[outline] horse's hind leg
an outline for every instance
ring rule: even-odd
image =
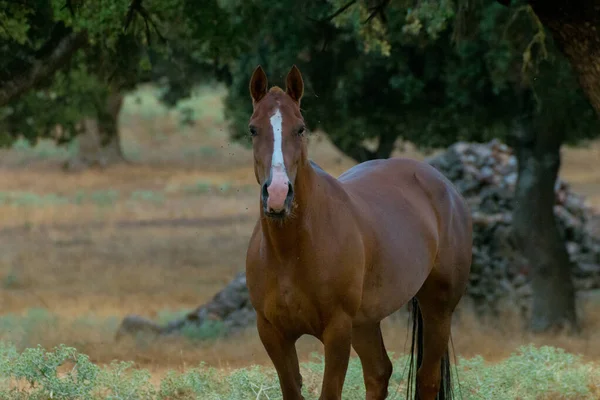
[[[366,325],[354,326],[352,332],[352,345],[359,357],[361,361],[366,389],[366,400],[383,400],[387,397],[389,380],[392,373],[392,364],[386,352],[380,327],[380,323]]]
[[[453,312],[464,291],[464,285],[451,283],[463,280],[450,278],[436,267],[430,275],[417,295],[418,307],[422,315],[423,326],[418,328],[422,333],[422,340],[423,348],[416,351],[422,351],[422,357],[421,364],[417,372],[417,400],[449,400],[451,396],[451,384],[449,375],[443,376],[449,373],[448,347],[451,331],[451,321]],[[412,310],[417,313],[419,310]]]
[[[442,376],[441,371],[442,363],[447,355],[448,344],[450,336],[451,315],[431,307],[426,307],[422,310],[423,318],[423,354],[421,364],[417,372],[417,394],[416,399],[421,400],[446,400],[443,395],[438,398],[437,396],[440,391]]]

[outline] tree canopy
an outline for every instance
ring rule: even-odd
[[[1,143],[10,144],[18,133],[31,140],[51,136],[60,142],[68,142],[78,133],[76,126],[84,115],[97,113],[111,91],[126,91],[143,82],[154,81],[164,88],[161,100],[171,105],[189,94],[195,83],[217,78],[230,86],[226,113],[232,123],[234,138],[245,138],[248,108],[247,83],[250,71],[260,63],[274,76],[282,76],[292,63],[298,64],[307,78],[307,92],[303,104],[312,127],[322,129],[341,150],[357,160],[389,156],[397,137],[413,142],[424,148],[444,146],[458,140],[486,140],[492,137],[505,137],[515,113],[515,87],[527,78],[536,91],[535,100],[539,111],[552,110],[539,119],[549,124],[564,123],[570,142],[595,134],[587,106],[567,61],[553,46],[535,14],[526,6],[504,7],[494,1],[466,7],[467,2],[449,0],[412,2],[315,0],[299,3],[286,0],[275,4],[261,0],[246,2],[211,0],[199,4],[190,0],[112,0],[101,3],[77,0],[42,0],[34,6],[10,0],[0,0],[0,40],[0,101]],[[554,92],[541,82],[560,83]],[[377,142],[377,146],[365,145],[364,141]],[[560,114],[550,104],[560,105]],[[54,128],[61,125],[60,135]]]
[[[189,94],[193,84],[216,76],[223,77],[222,62],[242,51],[236,42],[235,30],[228,27],[233,22],[217,0],[204,1],[201,5],[189,0],[114,0],[99,2],[76,0],[42,0],[32,3],[9,0],[0,0],[0,127],[0,144],[9,145],[18,133],[33,141],[40,137],[52,137],[60,143],[70,141],[79,131],[75,128],[82,118],[102,111],[108,95],[112,92],[124,92],[143,82],[155,81],[164,87],[162,100],[169,104]],[[54,129],[58,124],[62,128],[59,133]]]
[[[281,9],[274,8],[265,2],[261,11],[265,22],[249,40],[255,46],[235,63],[231,91],[227,100],[227,114],[232,121],[235,137],[246,137],[246,126],[250,108],[247,89],[248,71],[260,63],[273,75],[282,76],[292,63],[298,64],[305,77],[307,89],[303,101],[305,116],[312,127],[322,129],[338,148],[358,161],[389,155],[397,138],[408,140],[424,148],[446,146],[458,140],[482,141],[494,137],[507,138],[510,134],[512,122],[518,112],[517,89],[527,79],[535,92],[536,120],[540,127],[562,124],[570,142],[598,134],[598,122],[580,89],[568,63],[556,49],[529,8],[506,8],[492,1],[469,17],[458,13],[451,1],[423,1],[418,9],[411,9],[408,2],[389,3],[385,9],[385,22],[376,16],[370,24],[363,24],[374,11],[358,1],[332,20],[330,16],[343,7],[342,1],[304,6],[300,15],[281,12],[292,4],[280,3]],[[465,17],[478,31],[467,40],[454,40]],[[364,144],[363,140],[375,140],[380,144],[374,149]]]

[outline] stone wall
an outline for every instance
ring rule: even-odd
[[[511,239],[511,223],[514,206],[513,196],[517,178],[517,161],[510,148],[494,140],[486,144],[456,143],[446,151],[427,160],[452,181],[468,202],[471,208],[474,224],[473,260],[468,294],[477,310],[485,313],[497,310],[501,299],[517,305],[523,312],[527,312],[531,290],[528,277],[529,265],[518,253]],[[554,210],[569,253],[574,264],[573,277],[577,291],[600,288],[600,239],[592,234],[592,210],[586,206],[584,199],[572,192],[564,181],[558,180],[555,187],[556,199]]]

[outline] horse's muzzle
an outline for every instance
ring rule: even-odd
[[[273,179],[263,184],[262,190],[262,198],[263,210],[266,216],[273,218],[282,218],[286,217],[290,210],[293,199],[293,186],[289,180],[279,180]]]

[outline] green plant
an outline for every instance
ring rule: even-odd
[[[186,186],[184,189],[185,192],[191,194],[197,194],[206,193],[210,192],[213,185],[211,182],[208,182],[200,180],[195,183],[195,184],[190,186]]]
[[[164,203],[165,198],[163,193],[158,192],[150,190],[137,190],[132,193],[130,199],[132,202],[141,201],[161,204]]]
[[[114,362],[106,367],[99,367],[93,364],[86,355],[79,353],[73,348],[61,345],[49,351],[39,347],[26,349],[20,352],[10,344],[0,342],[0,397],[7,400],[28,399],[98,400],[103,399],[185,400],[205,399],[210,400],[281,399],[277,376],[272,368],[253,366],[226,372],[200,365],[181,373],[170,371],[157,386],[151,383],[151,374],[146,370],[135,369],[132,362]],[[579,357],[551,347],[524,346],[504,361],[494,364],[487,363],[480,356],[469,360],[460,359],[458,364],[460,387],[456,383],[455,390],[464,400],[532,400],[549,395],[563,399],[593,400],[596,395],[589,389],[600,382],[600,369],[593,364],[583,362]],[[317,400],[323,372],[323,357],[315,356],[311,361],[300,365],[305,383],[303,393],[307,400]],[[350,362],[344,388],[344,399],[364,399],[365,394],[361,366],[358,359],[354,358]],[[403,372],[408,360],[407,355],[397,358],[392,356],[395,371],[390,383],[390,399],[404,399],[405,378]],[[19,382],[27,382],[27,386],[15,386]]]
[[[109,206],[114,204],[118,199],[120,193],[116,190],[101,190],[91,193],[91,199],[96,205],[101,206]]]
[[[183,336],[191,340],[197,341],[211,339],[215,339],[222,336],[225,332],[225,327],[221,321],[216,321],[208,320],[200,325],[194,324],[187,324],[182,330]]]
[[[10,271],[3,277],[2,281],[2,285],[4,289],[9,289],[14,288],[19,286],[19,274],[18,270],[14,267],[10,269]]]

